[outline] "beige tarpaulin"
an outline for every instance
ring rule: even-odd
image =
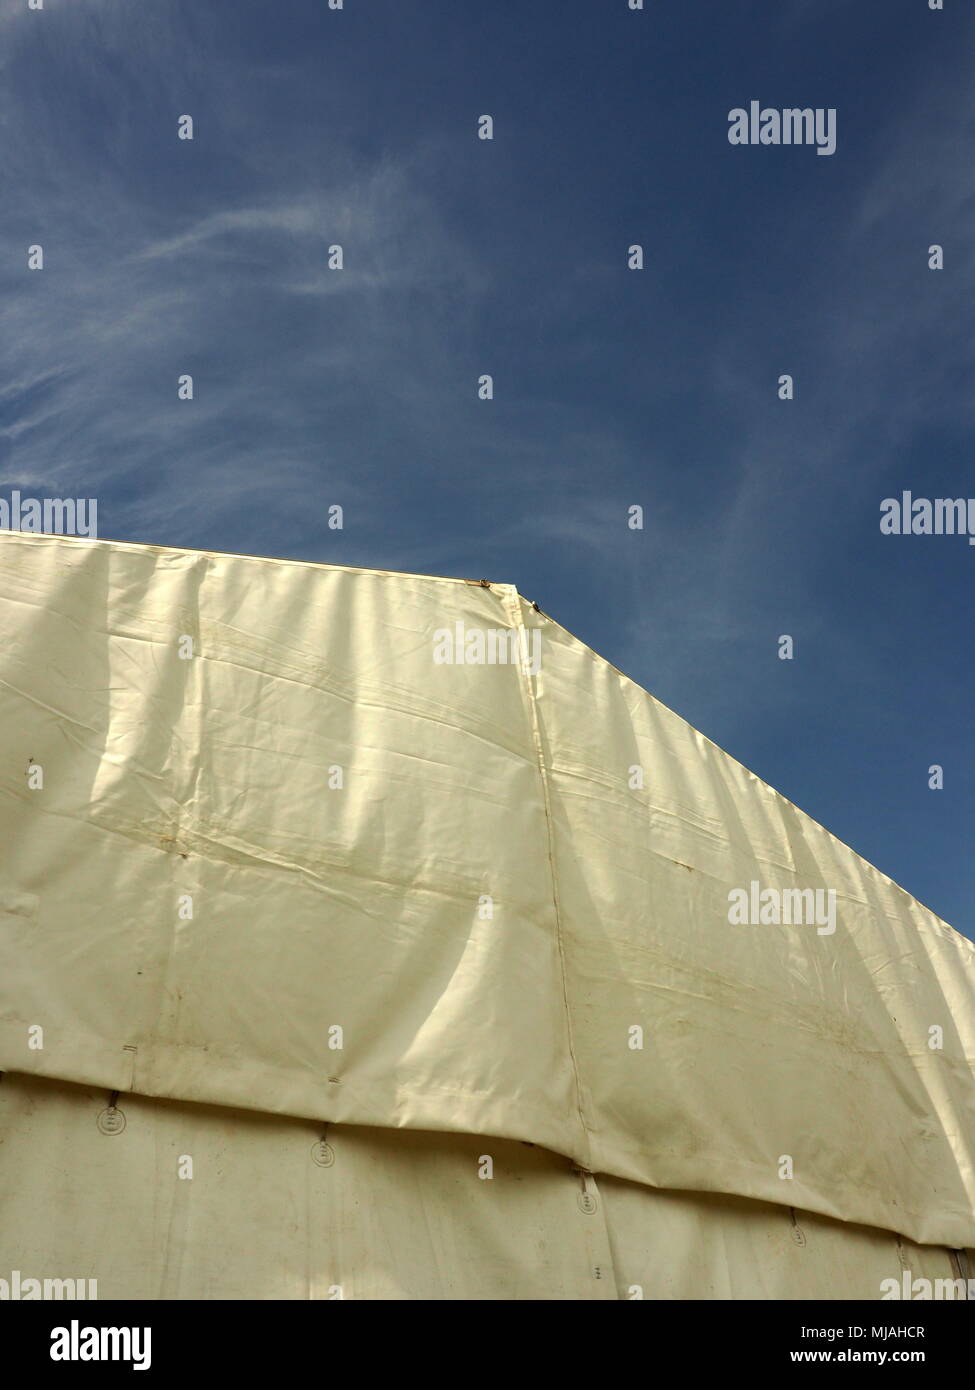
[[[513,587],[8,532],[0,546],[0,1068],[113,1091],[260,1111],[370,1130],[406,1129],[529,1141],[622,1184],[716,1193],[899,1233],[924,1245],[975,1245],[975,946],[515,593]],[[797,904],[834,894],[833,921],[730,923],[729,893],[752,901],[767,890]]]
[[[95,1280],[97,1298],[288,1299],[878,1299],[904,1295],[904,1274],[912,1297],[935,1296],[937,1282],[959,1277],[947,1251],[783,1207],[740,1199],[666,1192],[602,1175],[589,1180],[587,1193],[565,1159],[524,1143],[473,1136],[344,1126],[328,1127],[326,1165],[320,1163],[322,1126],[309,1121],[132,1096],[118,1100],[125,1128],[108,1136],[97,1128],[109,1098],[87,1088],[8,1074],[0,1085],[0,1278]],[[960,1292],[943,1284],[940,1297]]]

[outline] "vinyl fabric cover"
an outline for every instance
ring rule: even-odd
[[[959,1298],[959,1269],[945,1249],[776,1205],[698,1193],[672,1193],[602,1175],[586,1179],[586,1193],[565,1159],[539,1147],[481,1136],[344,1126],[322,1127],[313,1121],[129,1095],[112,1112],[123,1119],[118,1133],[103,1132],[105,1093],[43,1078],[7,1074],[0,1085],[0,1278],[72,1280],[71,1294],[100,1299],[632,1300]]]
[[[618,1196],[617,1209],[658,1187],[655,1210],[731,1211],[742,1200],[896,1233],[922,1245],[975,1246],[975,946],[506,585],[8,532],[0,552],[0,1070],[142,1096],[367,1130],[376,1145],[390,1129],[471,1137],[527,1142],[566,1157]],[[731,920],[734,895],[752,907],[767,890],[795,903],[834,901],[833,921]]]

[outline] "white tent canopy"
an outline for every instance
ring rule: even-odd
[[[138,1296],[317,1296],[359,1281],[357,1296],[627,1297],[632,1284],[652,1296],[829,1296],[794,1214],[849,1252],[851,1279],[835,1296],[875,1296],[880,1267],[897,1277],[913,1241],[949,1275],[947,1248],[975,1247],[975,946],[507,586],[12,532],[0,536],[0,1070],[1,1169],[17,1164],[0,1189],[0,1271],[29,1262],[29,1212],[55,1209],[67,1190],[57,1162],[22,1161],[65,1125],[106,1195],[157,1190],[160,1147],[191,1133],[204,1160],[190,1183],[167,1175],[154,1218],[187,1187],[215,1223],[270,1187],[297,1193],[293,1278],[237,1269],[229,1293],[192,1293],[223,1270],[218,1237],[189,1221],[179,1264],[123,1274]],[[369,1205],[368,1188],[425,1182],[423,1230],[443,1233],[440,1280],[385,1270],[368,1218],[357,1235],[345,1223],[345,1273],[309,1271],[310,1226],[324,1251],[332,1228],[302,1183],[336,1184],[344,1147],[348,1203]],[[581,1285],[565,1271],[531,1282],[532,1222],[569,1251],[578,1236]],[[463,1231],[496,1252],[498,1276],[464,1274]],[[669,1285],[639,1266],[642,1239],[671,1251]],[[509,1195],[470,1213],[506,1183],[478,1174],[479,1158],[503,1154]],[[94,1121],[115,1091],[128,1121],[122,1134],[102,1134]],[[335,1163],[319,1169],[308,1152],[326,1122]],[[832,919],[785,921],[816,902],[834,904]],[[545,1222],[556,1189],[575,1215]],[[234,1170],[215,1197],[213,1154]],[[786,1263],[754,1266],[782,1238]],[[710,1268],[711,1292],[686,1292]],[[719,1240],[695,1255],[698,1229]],[[499,1217],[508,1199],[525,1218]]]

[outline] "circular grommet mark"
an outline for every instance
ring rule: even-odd
[[[589,1192],[584,1192],[579,1194],[578,1199],[578,1204],[580,1209],[584,1214],[591,1215],[595,1213],[597,1209],[597,1202],[595,1197]]]
[[[125,1129],[126,1121],[124,1114],[116,1107],[109,1107],[101,1112],[97,1118],[97,1126],[100,1132],[106,1135],[115,1135],[120,1133]]]
[[[334,1151],[328,1143],[322,1140],[312,1146],[311,1153],[314,1162],[320,1166],[326,1167],[330,1166],[334,1163],[335,1159]]]

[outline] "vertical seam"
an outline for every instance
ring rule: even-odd
[[[583,1103],[583,1097],[568,999],[565,949],[563,935],[561,905],[555,863],[555,844],[549,779],[545,763],[534,681],[525,659],[529,650],[529,646],[522,608],[523,598],[512,585],[503,596],[502,602],[519,631],[520,658],[518,665],[523,676],[531,719],[532,736],[542,788],[547,838],[547,850],[560,965],[561,985],[567,1040],[575,1090],[576,1107],[580,1125],[587,1171],[591,1171],[592,1158],[589,1127],[586,1122]]]

